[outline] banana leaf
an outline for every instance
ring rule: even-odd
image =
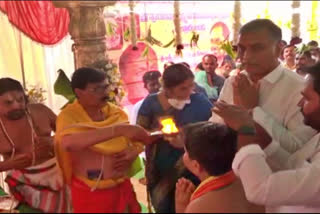
[[[149,53],[149,47],[147,46],[144,50],[142,54],[142,57],[147,57],[147,56]]]
[[[144,39],[143,41],[148,42],[151,46],[156,45],[160,47],[164,46],[163,45],[162,42],[156,39],[156,38],[152,36],[151,25],[150,25],[148,29],[148,31],[147,35]]]
[[[292,23],[293,22],[289,21],[287,22],[286,22],[284,26],[288,28],[289,29],[291,29],[292,25]]]
[[[145,41],[151,45],[152,46],[154,44],[152,39],[153,38],[149,36],[147,37],[146,37],[144,41]]]
[[[74,101],[76,97],[72,89],[70,80],[69,79],[66,75],[64,71],[61,69],[59,69],[58,72],[59,74],[57,79],[54,84],[54,90],[55,94],[60,95],[64,97],[68,100],[68,103],[70,103]]]
[[[163,45],[161,41],[158,40],[153,37],[151,37],[153,44],[158,45],[156,46],[162,47],[162,45]]]
[[[306,51],[310,51],[311,48],[308,46],[304,44],[300,47],[298,48],[296,48],[296,53],[299,55],[303,55]]]
[[[175,38],[173,38],[169,43],[163,46],[163,48],[167,48],[171,46],[175,41]]]
[[[232,45],[230,41],[226,40],[227,41],[222,42],[220,46],[220,48],[226,52],[233,60],[235,60],[237,56],[237,54],[233,49]]]
[[[194,46],[198,47],[199,35],[199,34],[193,31],[192,34],[192,36],[190,42],[190,47],[194,47]]]
[[[129,41],[130,37],[130,31],[128,27],[124,33],[124,39],[125,41]]]
[[[115,35],[115,30],[113,29],[116,29],[117,25],[111,22],[107,22],[106,31],[107,36],[111,36]]]

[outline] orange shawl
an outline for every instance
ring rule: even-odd
[[[236,177],[233,171],[231,171],[226,174],[218,177],[214,177],[212,176],[203,181],[195,191],[191,197],[191,198],[190,202],[195,200],[199,198],[209,192],[215,190],[219,189],[232,183],[236,180]]]

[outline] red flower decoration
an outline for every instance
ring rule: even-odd
[[[184,47],[182,44],[178,44],[180,45],[177,45],[177,50],[181,50],[185,48]]]

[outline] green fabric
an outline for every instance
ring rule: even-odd
[[[195,82],[199,85],[203,87],[206,91],[208,95],[209,99],[215,98],[218,97],[218,88],[216,87],[211,87],[208,82],[207,75],[205,71],[198,71],[195,75]]]
[[[140,202],[141,209],[141,213],[149,213],[147,207],[145,206],[141,203]]]
[[[8,193],[4,193],[6,192],[0,187],[0,196],[6,196],[7,194]]]
[[[145,176],[145,166],[144,162],[142,158],[140,158],[141,168],[141,170],[134,175],[134,178],[138,180],[144,178]]]
[[[43,213],[39,210],[34,209],[29,206],[25,204],[21,204],[23,203],[19,204],[17,208],[15,209],[17,210],[21,213]],[[8,195],[0,186],[0,196],[6,196]]]
[[[34,209],[29,206],[25,204],[20,204],[17,209],[17,211],[18,209],[20,213],[44,213],[39,210]]]
[[[133,163],[130,169],[128,175],[129,173],[129,177],[133,177],[141,171],[143,167],[142,166],[142,161],[140,157],[137,157],[137,158]]]
[[[134,176],[135,179],[139,180],[145,177],[145,167],[143,167],[143,169]]]

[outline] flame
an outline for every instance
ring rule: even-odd
[[[178,128],[177,128],[175,123],[173,119],[174,118],[165,118],[167,119],[162,119],[160,122],[162,126],[163,126],[162,131],[164,134],[175,134],[179,132]]]

